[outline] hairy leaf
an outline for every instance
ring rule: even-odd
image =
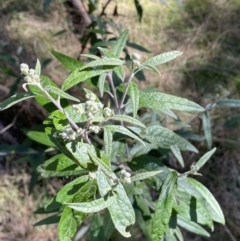
[[[210,151],[204,154],[198,161],[195,165],[199,170],[204,164],[205,166],[205,163],[209,160],[216,150],[216,147],[214,148]]]
[[[63,54],[55,51],[53,49],[51,52],[62,64],[62,65],[71,71],[75,71],[74,70],[81,67],[82,65],[83,67],[83,63],[82,63],[76,59],[73,58]]]
[[[170,51],[172,52],[163,53],[153,57],[147,60],[142,64],[145,65],[149,65],[156,66],[167,62],[171,60],[176,58],[177,56],[182,55],[182,52],[176,51]]]
[[[35,67],[35,72],[39,77],[41,74],[41,65],[39,60],[37,58],[37,61]]]
[[[107,74],[108,73],[102,73],[99,77],[98,84],[101,98],[103,96],[104,90],[104,86]]]
[[[10,107],[16,104],[17,104],[17,103],[30,98],[33,98],[35,95],[31,93],[18,93],[20,94],[16,94],[7,99],[0,103],[0,111],[1,111]]]
[[[90,240],[88,241],[99,241],[99,240],[103,241],[107,241],[108,239],[105,238],[104,232],[105,230],[108,231],[105,226],[103,226],[101,217],[99,213],[95,213],[92,218],[91,220],[90,233]]]
[[[86,213],[90,213],[99,212],[104,209],[112,205],[115,200],[115,197],[113,196],[111,196],[106,199],[102,197],[102,198],[94,200],[89,202],[79,203],[65,203],[67,206],[77,211]]]
[[[130,82],[129,85],[129,92],[131,99],[132,106],[133,116],[134,117],[136,118],[139,105],[139,90],[137,84],[133,82]]]
[[[191,186],[195,189],[202,195],[205,200],[207,204],[206,207],[213,221],[225,224],[225,219],[221,209],[218,203],[214,197],[211,193],[207,188],[197,181],[191,178],[187,178],[187,179]]]
[[[203,121],[203,127],[204,133],[206,140],[208,148],[211,149],[212,143],[212,132],[211,123],[210,116],[208,112],[204,112],[202,119]]]
[[[104,127],[104,143],[105,151],[110,158],[111,156],[112,150],[112,146],[113,138],[112,131],[106,127]]]
[[[110,117],[107,118],[109,119],[118,121],[132,123],[130,124],[136,125],[141,127],[146,128],[144,124],[141,123],[141,122],[134,118],[130,116],[124,115],[114,115]]]
[[[184,162],[183,158],[181,154],[181,152],[178,147],[177,145],[171,145],[170,148],[172,152],[177,159],[181,166],[184,167]]]
[[[171,216],[173,204],[173,198],[175,190],[177,178],[177,176],[176,172],[170,172],[167,176],[161,188],[161,190],[158,201],[157,202],[155,212],[153,217],[152,226],[152,231],[151,233],[152,241],[157,241],[161,240],[166,230]]]
[[[240,106],[240,100],[236,99],[224,99],[226,100],[221,100],[217,102],[217,106],[223,107],[222,106],[226,107],[237,108],[239,108]]]
[[[112,52],[117,56],[115,57],[120,57],[120,55],[124,48],[126,44],[127,38],[128,40],[128,35],[129,31],[127,30],[125,30],[125,32],[124,30],[118,38],[112,49]]]
[[[148,178],[152,177],[160,173],[161,172],[163,171],[161,170],[157,171],[154,171],[139,173],[132,177],[131,176],[131,180],[132,182],[137,181],[144,180]]]

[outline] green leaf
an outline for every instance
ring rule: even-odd
[[[34,226],[47,225],[58,223],[60,221],[60,217],[59,214],[56,214],[49,216],[41,220],[34,224]]]
[[[32,129],[34,130],[24,130],[24,134],[27,135],[30,139],[34,140],[34,141],[46,146],[52,147],[56,147],[56,146],[50,139],[46,133],[41,131],[42,130],[35,129],[37,130]]]
[[[202,119],[203,121],[203,127],[204,133],[206,140],[208,148],[211,149],[212,143],[212,132],[210,116],[208,112],[204,112]]]
[[[102,224],[102,220],[100,215],[99,213],[95,213],[92,218],[91,220],[90,233],[90,241],[99,241],[99,240],[103,241],[107,241],[108,239],[105,238],[104,232],[105,230],[108,231],[108,229]]]
[[[84,64],[79,61],[73,58],[63,54],[55,51],[53,49],[51,52],[62,64],[62,65],[71,71],[75,71],[74,70],[83,66],[83,65]]]
[[[161,240],[168,226],[169,221],[171,216],[173,203],[173,198],[176,186],[177,176],[176,172],[170,172],[167,176],[161,188],[161,190],[159,198],[157,202],[155,212],[153,217],[152,226],[152,231],[151,233],[152,241],[157,241]]]
[[[117,178],[113,172],[112,177],[114,179],[108,179],[110,178],[103,173],[100,169],[97,173],[97,182],[99,187],[99,191],[102,197],[104,197],[109,190],[109,188],[113,188],[114,196],[115,194],[115,199],[112,205],[108,207],[112,220],[116,229],[125,237],[131,237],[130,233],[126,231],[126,228],[130,225],[135,223],[135,215],[134,210],[130,201],[121,183],[119,181],[117,184],[112,181],[117,179]]]
[[[149,65],[156,66],[167,62],[171,60],[176,58],[177,56],[182,55],[182,52],[176,51],[170,51],[172,52],[163,53],[153,57],[147,60],[142,64],[145,65]]]
[[[98,85],[100,93],[101,98],[102,97],[104,92],[104,86],[107,74],[108,73],[103,73],[99,76]]]
[[[146,92],[140,92],[139,105],[140,108],[143,107],[149,108],[155,110],[169,109],[173,109],[182,111],[195,112],[203,112],[205,108],[203,108],[197,104],[184,98],[174,96],[158,92],[150,92],[144,93]]]
[[[49,159],[44,162],[44,164],[37,167],[37,171],[41,174],[41,176],[45,178],[50,177],[56,177],[69,176],[73,176],[77,175],[84,174],[86,171],[79,166],[78,166],[70,159],[64,155],[62,154],[58,154]]]
[[[171,145],[170,148],[172,152],[177,159],[181,166],[184,167],[184,163],[183,156],[182,158],[181,152],[177,145]]]
[[[1,111],[10,107],[16,104],[17,104],[17,103],[30,98],[33,98],[35,95],[31,93],[18,93],[20,94],[16,94],[7,99],[0,103],[0,111]]]
[[[79,114],[76,110],[71,104],[70,106],[69,106],[65,108],[64,107],[64,112],[76,123],[86,122],[87,120],[87,118],[85,114],[83,113],[84,114]],[[81,107],[79,108],[85,110],[85,103],[82,103],[78,104],[74,104],[79,107]],[[51,114],[50,117],[52,116]]]
[[[113,138],[112,131],[106,127],[104,127],[104,146],[106,154],[110,157],[111,157],[112,151],[112,146]]]
[[[88,152],[89,155],[94,163],[98,166],[106,173],[111,176],[112,174],[111,167],[104,162],[103,160],[99,159],[93,151],[89,149]]]
[[[132,182],[137,181],[145,180],[146,179],[154,176],[160,173],[161,172],[163,171],[161,170],[157,171],[154,171],[139,173],[132,177],[131,176],[131,180]]]
[[[195,165],[198,169],[199,170],[204,164],[205,166],[205,164],[210,158],[214,153],[216,151],[216,147],[214,148],[210,151],[204,154],[198,161]]]
[[[138,14],[139,20],[140,23],[142,18],[143,13],[143,9],[141,5],[138,0],[134,0],[134,3]]]
[[[91,59],[95,59],[96,60],[101,58],[97,56],[92,54],[81,54],[81,56],[86,57]]]
[[[144,70],[145,69],[150,70],[155,73],[159,75],[160,75],[160,73],[157,68],[151,65],[147,64],[144,64],[140,66],[138,70],[139,71],[140,70]]]
[[[39,77],[41,74],[41,64],[39,60],[37,59],[36,65],[35,68],[35,72]]]
[[[218,203],[214,197],[207,188],[197,181],[191,178],[187,178],[187,179],[191,186],[195,189],[202,195],[205,200],[207,204],[206,207],[213,221],[225,224],[225,219],[221,209]]]
[[[194,222],[191,221],[185,218],[180,215],[177,215],[177,224],[182,227],[189,231],[194,233],[200,235],[208,237],[210,237],[210,234],[199,225]]]
[[[139,90],[137,84],[133,82],[130,82],[129,85],[129,92],[131,99],[132,106],[133,116],[134,117],[136,118],[139,104]]]
[[[103,58],[95,60],[94,60],[91,62],[83,66],[79,69],[81,71],[88,68],[92,67],[105,66],[119,66],[124,64],[125,63],[121,60],[117,58]]]
[[[58,228],[58,232],[59,238],[60,241],[71,241],[77,230],[77,228],[80,222],[74,217],[74,213],[73,212],[70,208],[66,206],[63,211]]]
[[[126,45],[130,47],[138,50],[143,52],[150,53],[152,52],[150,51],[144,47],[135,43],[131,42],[129,42],[127,41]]]
[[[126,128],[122,126],[112,125],[107,125],[103,127],[106,127],[114,133],[115,132],[117,132],[128,136],[139,141],[140,142],[145,146],[145,143],[137,136],[131,132]]]
[[[103,223],[104,231],[105,239],[108,240],[109,240],[114,230],[114,225],[111,219],[111,218],[110,214],[108,210],[106,210],[104,216]],[[98,241],[99,241],[99,239],[95,240]]]
[[[53,93],[63,98],[71,100],[78,102],[80,102],[80,100],[66,93],[60,89],[54,86],[49,85],[43,88],[48,92]]]
[[[95,76],[97,76],[110,70],[114,67],[108,66],[108,68],[98,69],[93,70],[93,69],[81,71],[80,73],[79,69],[74,70],[71,74],[67,77],[62,86],[62,90],[66,91],[68,89],[79,83],[84,81]]]
[[[176,227],[175,234],[177,237],[179,241],[184,241],[183,236],[180,229],[178,228],[180,227]]]
[[[224,99],[226,100],[221,100],[216,103],[218,107],[219,106],[222,107],[222,106],[224,107],[239,108],[240,106],[240,100],[236,99]]]
[[[110,120],[114,120],[118,121],[132,123],[130,124],[136,125],[141,127],[146,128],[145,125],[136,119],[130,116],[124,115],[113,115],[113,116],[106,118]]]
[[[126,44],[126,42],[128,38],[129,31],[128,30],[124,30],[120,35],[117,40],[112,49],[112,52],[117,56],[115,57],[120,57],[121,53],[123,50]]]
[[[212,230],[213,232],[213,223],[209,213],[208,212],[204,206],[201,201],[201,199],[197,199],[194,197],[185,192],[182,188],[178,187],[177,194],[175,197],[175,201],[173,207],[176,211],[179,214],[187,219],[191,220],[191,221],[199,223],[204,225],[208,225]]]
[[[106,199],[102,197],[102,198],[94,200],[89,202],[77,203],[65,203],[67,206],[77,211],[85,213],[92,213],[99,212],[112,205],[115,200],[115,197],[113,196],[111,196]]]
[[[183,138],[179,136],[172,131],[168,129],[161,126],[153,125],[154,126],[150,126],[145,129],[145,134],[141,134],[140,136],[155,146],[159,146],[158,147],[170,149],[172,145],[176,145],[179,149],[184,151],[186,150],[190,150],[196,152],[197,152],[197,150],[192,148],[192,145]]]

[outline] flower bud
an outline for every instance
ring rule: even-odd
[[[103,114],[105,118],[110,117],[113,115],[113,112],[110,108],[106,107],[105,107],[103,111]]]
[[[134,60],[139,60],[140,59],[140,55],[138,53],[134,53],[131,55],[131,59]]]
[[[95,94],[91,93],[87,93],[85,97],[90,100],[93,101],[95,101],[97,98]]]
[[[136,68],[140,66],[141,64],[140,65],[140,61],[136,60],[133,60],[133,66]]]
[[[90,125],[89,130],[95,132],[93,133],[98,134],[100,131],[100,127],[98,126],[91,126]]]
[[[20,65],[20,69],[22,74],[27,75],[28,75],[29,70],[29,66],[27,64],[23,63],[21,64]]]

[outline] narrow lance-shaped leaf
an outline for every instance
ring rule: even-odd
[[[139,107],[144,107],[149,108],[155,110],[169,109],[173,109],[182,111],[195,112],[203,112],[205,108],[203,108],[197,104],[184,98],[174,96],[163,93],[157,92],[150,92],[144,93],[146,92],[140,92],[139,105]]]
[[[105,151],[110,158],[111,156],[112,150],[112,146],[113,138],[112,131],[106,127],[104,127],[104,143]]]
[[[145,128],[146,128],[145,125],[136,119],[130,116],[124,115],[114,115],[108,118],[109,119],[119,121],[127,122],[132,124],[135,125]]]
[[[149,65],[156,66],[167,62],[171,60],[176,58],[177,56],[182,55],[182,52],[176,51],[170,51],[172,52],[163,53],[153,57],[147,60],[142,64],[147,65]]]
[[[171,145],[170,149],[171,149],[172,152],[179,162],[182,167],[184,167],[184,162],[183,158],[181,154],[181,151],[179,149],[177,145]]]
[[[62,64],[62,65],[71,71],[74,71],[75,69],[80,67],[83,66],[83,63],[82,63],[76,59],[73,58],[63,54],[55,51],[53,49],[51,52]]]
[[[105,236],[105,231],[108,231],[105,226],[104,226],[102,222],[101,215],[99,213],[95,213],[92,218],[91,221],[90,232],[89,236],[89,241],[100,241],[98,240],[104,241],[108,241],[108,240]],[[106,212],[104,216],[105,218],[106,214]]]
[[[37,58],[37,61],[35,67],[35,72],[39,77],[41,74],[41,65],[39,60]]]
[[[198,170],[209,160],[216,150],[216,147],[214,148],[210,151],[204,154],[198,161],[195,165],[198,169]]]
[[[226,100],[221,100],[217,102],[217,106],[223,107],[222,106],[226,107],[237,108],[239,108],[240,106],[240,100],[236,99],[224,99]]]
[[[130,201],[121,183],[119,181],[117,184],[112,181],[118,179],[114,173],[112,175],[112,179],[105,175],[105,173],[100,170],[97,173],[97,182],[99,187],[99,191],[102,197],[106,195],[106,193],[112,190],[114,190],[113,191],[115,195],[115,200],[112,205],[108,207],[112,220],[116,229],[125,237],[130,237],[131,235],[130,233],[126,231],[126,228],[130,225],[135,223],[135,215],[134,210]]]
[[[200,235],[208,237],[210,237],[210,234],[199,225],[196,223],[189,220],[185,218],[180,215],[177,215],[177,224],[182,227],[189,231],[197,234]]]
[[[110,70],[114,67],[108,66],[108,68],[101,69],[89,70],[81,71],[80,73],[79,69],[74,70],[71,74],[67,77],[62,86],[62,90],[64,90],[64,91],[72,87],[77,84],[95,76],[97,76]]]
[[[83,66],[79,69],[81,71],[88,68],[92,67],[105,66],[118,66],[123,65],[124,62],[121,60],[117,58],[103,58],[95,60],[94,60],[91,62]]]
[[[109,196],[105,201],[105,198],[102,198],[94,200],[89,202],[77,203],[65,203],[67,206],[77,211],[85,213],[92,213],[99,212],[102,210],[103,210],[113,204],[115,197],[113,196]]]
[[[102,73],[99,77],[98,82],[99,92],[100,90],[100,95],[102,98],[104,91],[104,84],[106,79],[107,73]]]
[[[58,88],[54,86],[49,85],[44,88],[47,92],[53,93],[63,98],[71,100],[78,102],[79,102],[81,101],[76,98],[70,95]]]
[[[101,58],[97,56],[92,54],[81,54],[81,56],[86,57],[91,59],[95,59],[96,60]]]
[[[103,161],[97,157],[95,153],[91,150],[89,148],[88,153],[94,163],[98,166],[106,173],[111,176],[112,174],[110,166],[109,166]]]
[[[30,93],[18,93],[20,94],[16,94],[7,99],[0,103],[0,111],[1,111],[10,107],[18,103],[19,102],[20,102],[27,99],[35,97],[34,96],[34,94]]]
[[[128,136],[139,141],[140,142],[145,146],[145,144],[138,136],[134,134],[126,128],[122,126],[112,125],[108,125],[104,126],[106,127],[113,132],[117,132]]]
[[[157,202],[155,212],[153,217],[152,226],[152,231],[151,233],[152,241],[157,241],[161,240],[166,230],[171,216],[173,203],[173,197],[175,190],[177,178],[177,176],[176,172],[170,172],[167,176],[161,188],[161,190],[159,198]]]
[[[203,125],[204,133],[206,140],[208,148],[211,149],[212,144],[212,140],[211,123],[210,116],[208,112],[204,112],[202,119],[203,121]]]
[[[120,55],[124,48],[125,47],[128,36],[128,30],[125,30],[125,32],[124,30],[118,38],[112,49],[112,52],[117,56],[115,57],[120,57]]]
[[[187,178],[188,181],[194,189],[196,189],[203,197],[207,203],[206,208],[208,211],[213,221],[225,224],[225,219],[221,209],[218,203],[214,197],[211,193],[207,188],[197,181],[191,178]]]
[[[153,171],[141,173],[134,175],[136,176],[131,177],[131,180],[132,182],[137,181],[144,180],[148,178],[152,177],[160,173],[161,172],[163,171],[161,170],[157,171]]]
[[[133,113],[133,117],[136,117],[137,115],[138,108],[139,104],[139,90],[137,84],[133,82],[130,82],[129,85],[129,92],[131,99]]]
[[[138,0],[134,0],[134,2],[139,18],[139,22],[141,22],[142,17],[143,13],[143,9],[139,1]]]

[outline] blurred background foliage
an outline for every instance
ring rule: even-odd
[[[198,116],[193,117],[189,114],[181,114],[180,119],[184,122],[191,124],[192,128],[177,125],[170,120],[166,120],[167,125],[192,141],[199,150],[199,154],[184,153],[186,167],[182,168],[172,156],[163,152],[169,164],[180,172],[188,170],[190,165],[206,152],[211,144],[219,149],[202,170],[203,177],[199,178],[212,192],[221,205],[227,221],[225,226],[216,225],[216,229],[209,240],[185,232],[185,240],[198,241],[210,240],[215,241],[240,240],[240,157],[238,151],[239,146],[240,108],[239,100],[240,88],[240,0],[189,0],[175,1],[141,0],[137,1],[123,0],[119,1],[95,0],[74,1],[66,0],[41,0],[35,1],[21,0],[0,0],[0,101],[17,92],[22,91],[21,84],[23,80],[20,75],[19,64],[24,63],[34,66],[37,57],[43,65],[43,73],[60,85],[68,73],[50,53],[52,49],[84,61],[80,54],[89,52],[97,54],[96,46],[109,44],[123,29],[128,28],[130,32],[130,37],[126,51],[140,53],[143,60],[155,54],[172,50],[183,51],[183,56],[162,67],[160,78],[149,73],[139,76],[139,84],[141,88],[153,86],[161,91],[188,98],[195,101],[208,109],[207,114],[209,118]],[[45,150],[44,146],[33,141],[26,135],[31,127],[42,123],[46,114],[32,99],[0,113],[0,240],[6,241],[37,240],[57,240],[56,225],[50,226],[31,227],[40,218],[31,214],[36,208],[43,205],[67,180],[53,179],[47,181],[39,177],[35,168],[45,160],[52,148]],[[81,99],[82,94],[80,88],[73,88],[70,93]],[[136,229],[132,240],[140,240],[142,236]],[[86,16],[79,10],[79,2],[83,4]],[[123,239],[114,235],[114,241]]]

